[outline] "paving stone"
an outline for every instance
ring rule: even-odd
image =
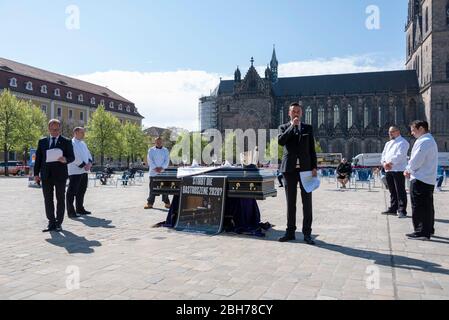
[[[166,211],[143,210],[141,203],[147,198],[148,185],[119,188],[89,187],[86,197],[86,206],[95,214],[84,219],[65,221],[62,235],[40,233],[46,223],[41,189],[28,189],[26,179],[0,179],[0,191],[3,203],[16,203],[18,207],[3,205],[0,211],[0,227],[2,231],[2,246],[0,250],[0,299],[187,299],[211,300],[230,299],[289,299],[293,300],[340,299],[356,300],[361,299],[381,300],[400,299],[449,299],[449,241],[431,242],[409,241],[405,236],[411,229],[411,220],[386,217],[379,214],[384,208],[384,191],[378,188],[371,192],[360,190],[356,192],[335,193],[333,184],[324,181],[321,189],[314,194],[314,231],[318,245],[313,247],[303,244],[300,233],[296,242],[281,244],[275,240],[285,231],[285,192],[280,188],[278,197],[259,202],[263,220],[276,224],[275,229],[267,233],[266,240],[247,236],[225,235],[207,237],[181,233],[162,228],[154,229],[153,225],[165,219]],[[438,234],[444,237],[449,230],[443,221],[449,220],[449,212],[445,209],[449,200],[449,193],[442,192],[435,195]],[[71,274],[66,272],[68,266],[77,266],[80,272],[80,290],[68,290],[65,285]],[[366,286],[370,276],[378,277],[380,288],[372,291]],[[27,192],[27,202],[17,202],[17,195]],[[342,202],[346,205],[340,207],[334,204]]]

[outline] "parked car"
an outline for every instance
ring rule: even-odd
[[[30,170],[30,166],[26,166],[20,161],[9,161],[8,164],[8,171],[10,175],[21,176],[28,174]],[[5,162],[0,162],[0,175],[4,175],[5,173]]]

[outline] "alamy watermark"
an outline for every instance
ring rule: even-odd
[[[65,21],[65,25],[68,30],[79,30],[81,26],[80,25],[80,8],[76,5],[69,5],[68,7],[67,5],[65,12],[67,16]]]
[[[368,30],[380,30],[381,27],[380,10],[379,6],[375,5],[371,5],[366,8],[365,12],[368,16],[365,21],[365,25]]]

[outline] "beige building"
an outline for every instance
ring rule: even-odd
[[[86,126],[90,118],[95,111],[98,105],[104,105],[106,110],[110,112],[119,119],[122,123],[129,122],[141,125],[143,117],[139,113],[134,103],[128,100],[107,88],[83,81],[33,67],[20,63],[2,58],[0,58],[0,92],[8,88],[15,96],[21,99],[25,99],[30,101],[37,106],[46,114],[49,119],[54,118],[58,119],[62,122],[63,128],[63,134],[70,136],[73,128],[77,126]]]

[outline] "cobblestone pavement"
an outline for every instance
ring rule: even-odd
[[[0,299],[257,299],[449,299],[449,212],[447,208],[449,191],[435,194],[437,212],[436,237],[430,242],[407,240],[405,234],[412,231],[411,220],[379,215],[385,208],[385,193],[381,188],[342,192],[335,189],[335,184],[325,180],[320,190],[314,194],[314,234],[318,245],[314,247],[303,244],[301,234],[297,234],[298,241],[283,244],[276,241],[286,227],[286,208],[284,191],[280,188],[278,197],[259,202],[263,220],[277,225],[264,239],[228,234],[213,237],[181,233],[163,228],[155,229],[153,225],[165,219],[166,211],[161,209],[143,210],[148,190],[148,185],[125,187],[90,187],[86,197],[86,208],[93,211],[93,215],[84,219],[64,221],[64,233],[45,234],[40,231],[46,224],[41,190],[28,188],[26,179],[0,178],[1,211],[0,216],[1,239],[0,254]],[[79,290],[75,281],[79,272]],[[160,197],[155,204],[162,208]]]

